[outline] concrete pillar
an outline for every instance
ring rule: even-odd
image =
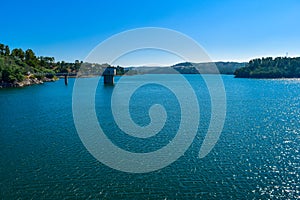
[[[114,77],[116,74],[116,69],[112,67],[107,67],[103,73],[104,79],[104,85],[114,85]]]
[[[68,85],[68,74],[65,74],[64,77],[65,85]]]

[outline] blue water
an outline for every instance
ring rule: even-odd
[[[211,111],[211,106],[208,91],[202,79],[195,75],[185,75],[186,78],[192,86],[198,98],[201,115],[197,135],[187,152],[175,162],[160,170],[144,174],[125,173],[108,167],[95,159],[86,149],[79,138],[74,124],[72,112],[72,92],[75,79],[69,79],[69,85],[65,86],[63,80],[24,88],[0,89],[0,199],[117,199],[185,199],[189,198],[230,199],[265,199],[272,198],[293,199],[300,198],[300,79],[274,80],[236,79],[231,76],[222,76],[226,90],[227,102],[227,113],[223,131],[214,149],[203,159],[198,159],[198,153],[208,128]],[[99,82],[95,98],[97,115],[100,124],[107,135],[115,144],[128,151],[139,152],[149,152],[154,151],[168,144],[175,135],[180,123],[180,109],[176,96],[166,88],[153,84],[147,85],[139,89],[132,97],[130,104],[131,117],[137,124],[144,126],[151,122],[147,112],[151,105],[158,103],[164,106],[168,115],[164,129],[154,137],[147,139],[138,139],[121,132],[114,121],[109,105],[113,87],[105,87]],[[143,79],[147,76],[164,76],[165,80],[174,75],[145,75],[134,77]],[[125,82],[129,83],[133,77],[127,76]],[[116,77],[117,83],[120,77]]]

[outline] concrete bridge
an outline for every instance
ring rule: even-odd
[[[104,78],[103,80],[105,85],[114,85],[114,77],[116,74],[116,69],[112,67],[107,67],[102,74],[102,75]],[[77,73],[69,73],[65,72],[67,73],[33,73],[34,75],[45,76],[50,76],[54,75],[58,77],[64,77],[65,86],[66,85],[68,85],[68,77],[77,77]],[[86,75],[90,75],[92,74],[88,74]],[[101,75],[100,73],[99,76]]]

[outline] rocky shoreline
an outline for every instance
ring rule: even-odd
[[[47,78],[45,77],[40,80],[36,78],[28,78],[23,81],[17,82],[19,81],[16,81],[12,83],[4,82],[0,82],[0,88],[20,88],[33,85],[42,84],[45,82],[53,82],[57,80],[57,78]]]

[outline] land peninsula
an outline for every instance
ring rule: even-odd
[[[254,59],[249,61],[248,63],[230,62],[218,62],[196,63],[188,62],[180,63],[167,67],[129,67],[125,68],[118,66],[114,67],[107,64],[87,63],[76,59],[74,63],[62,61],[56,62],[54,57],[38,56],[30,49],[24,51],[20,48],[16,48],[11,51],[8,45],[0,44],[0,88],[11,87],[22,87],[37,84],[41,84],[44,82],[53,81],[57,80],[60,75],[67,74],[75,77],[89,77],[101,75],[106,67],[112,67],[116,69],[117,75],[156,74],[171,74],[175,72],[183,74],[197,74],[200,72],[204,74],[213,74],[217,73],[235,75],[236,78],[300,78],[300,57],[293,58],[285,57],[278,57],[273,59],[272,57]],[[212,66],[212,65],[216,66],[218,70],[217,71]]]
[[[60,75],[66,74],[74,76],[84,76],[89,77],[89,76],[101,73],[106,67],[111,67],[107,64],[98,64],[84,63],[81,61],[77,60],[73,63],[62,61],[56,62],[54,57],[50,57],[38,56],[30,49],[25,50],[25,51],[20,48],[16,48],[11,51],[8,45],[0,44],[0,88],[11,87],[22,87],[37,84],[41,84],[44,82],[53,81],[57,80]],[[118,76],[124,74],[124,69],[120,66],[116,67]],[[83,68],[79,70],[81,66]]]
[[[240,68],[235,71],[234,74],[236,78],[300,78],[300,57],[291,58],[289,57],[277,57],[273,59],[272,57],[266,57],[268,58],[264,58],[260,59],[261,58],[251,60],[247,63],[245,67]]]

